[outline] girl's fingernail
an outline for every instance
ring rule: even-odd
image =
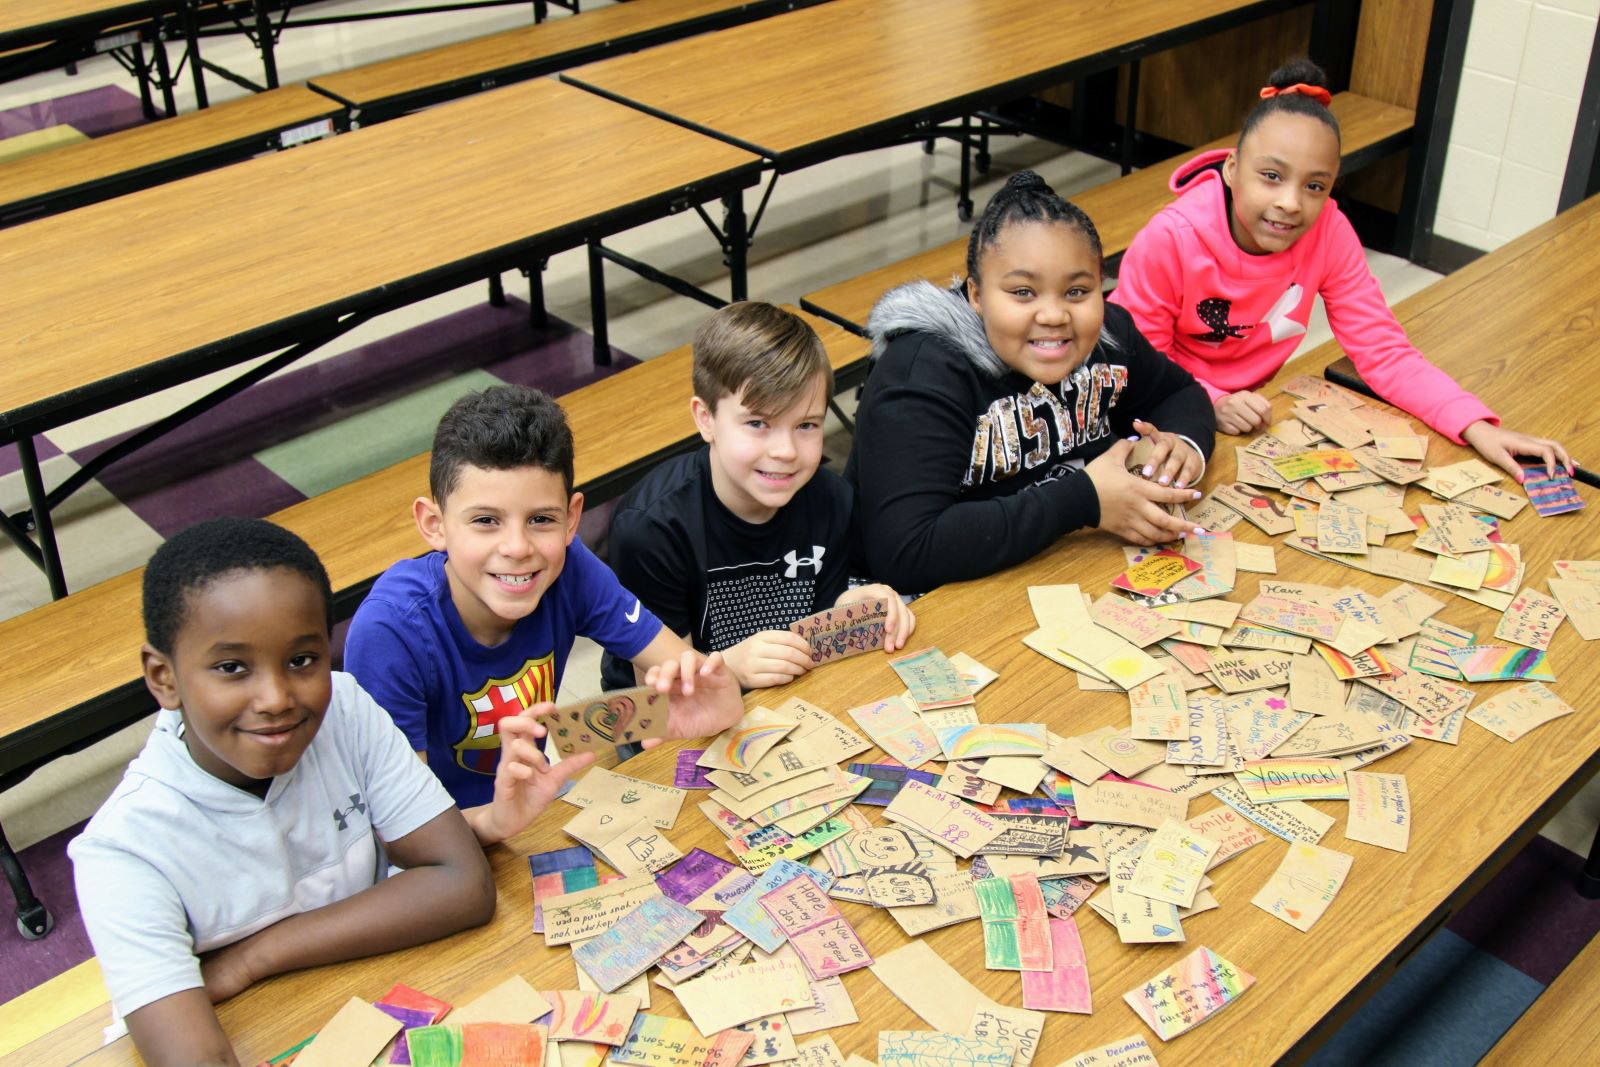
[[[1147,464],[1143,469],[1143,476],[1148,477],[1153,473],[1153,467]]]
[[[1208,532],[1202,527],[1196,526],[1194,529],[1195,532],[1201,534],[1205,534]]]
[[[1138,435],[1131,435],[1126,439],[1130,442],[1134,442],[1135,443],[1140,439]]]
[[[1169,476],[1163,475],[1159,478],[1159,483],[1164,486],[1168,484],[1169,480]]]
[[[1192,493],[1193,499],[1201,499],[1203,494],[1197,490],[1193,490]]]

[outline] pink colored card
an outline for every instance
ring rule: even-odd
[[[1052,947],[1053,969],[1049,971],[1023,971],[1021,975],[1024,1007],[1036,1010],[1092,1014],[1092,996],[1082,940],[1075,922],[1070,916],[1066,918],[1050,918],[1049,928]]]

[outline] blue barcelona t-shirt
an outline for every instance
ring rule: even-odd
[[[461,808],[490,803],[500,750],[499,720],[542,701],[554,701],[575,635],[589,637],[615,656],[631,660],[655,638],[662,625],[579,540],[572,541],[563,570],[531,615],[517,622],[507,640],[493,648],[482,645],[469,634],[451,598],[442,552],[396,563],[380,577],[352,620],[345,646],[345,667],[388,713],[415,749],[427,752],[429,766]]]

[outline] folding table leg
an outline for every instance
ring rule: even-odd
[[[261,53],[265,80],[268,89],[279,87],[279,83],[275,55],[275,43],[270,14],[265,0],[256,0],[256,31],[258,47]]]
[[[37,940],[49,933],[53,926],[53,918],[34,894],[19,859],[6,838],[0,825],[0,869],[3,869],[16,903],[15,915],[18,930],[25,939]]]
[[[542,276],[548,260],[540,259],[525,270],[529,283],[530,322],[534,329],[543,330],[548,327],[548,318]]]
[[[1588,899],[1600,899],[1600,826],[1597,826],[1596,836],[1583,871],[1579,877],[1577,887],[1580,895]]]
[[[594,363],[598,366],[610,366],[611,360],[608,336],[606,297],[604,275],[604,260],[600,252],[600,242],[597,238],[587,241],[587,249],[589,268],[592,331],[594,339]]]
[[[747,273],[749,240],[743,202],[743,190],[735,190],[722,198],[724,209],[724,238],[727,255],[726,262],[730,270],[730,282],[731,300],[737,302],[748,299],[748,280]]]
[[[971,196],[971,176],[972,130],[970,115],[962,115],[961,127],[960,187],[957,201],[958,218],[963,222],[971,222],[974,214],[974,205]]]
[[[55,535],[48,496],[44,489],[42,475],[33,436],[25,434],[17,439],[16,444],[41,555],[42,564],[53,600],[67,596],[67,589],[58,546]]]
[[[489,304],[494,307],[505,307],[506,299],[502,277],[500,273],[496,272],[490,275],[488,279],[489,291]]]

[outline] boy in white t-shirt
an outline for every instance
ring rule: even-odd
[[[330,668],[331,591],[326,573],[313,551],[294,534],[260,520],[219,519],[184,530],[156,551],[144,575],[144,681],[162,707],[155,729],[113,794],[70,847],[80,906],[116,1010],[148,1065],[238,1063],[211,1005],[275,973],[379,953],[441,937],[485,922],[494,914],[495,886],[481,848],[452,800],[385,713],[349,676]],[[531,745],[502,762],[502,774],[522,782],[538,774]]]

